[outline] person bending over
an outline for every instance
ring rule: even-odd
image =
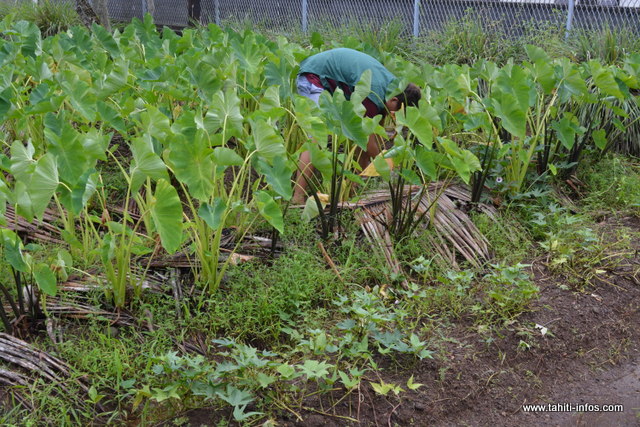
[[[297,78],[297,89],[299,94],[308,98],[317,103],[322,92],[326,90],[333,93],[339,86],[348,100],[363,73],[367,70],[371,70],[371,93],[364,99],[363,104],[366,110],[365,117],[374,117],[380,114],[384,117],[388,112],[394,112],[400,110],[404,105],[416,106],[421,97],[421,92],[419,87],[412,83],[407,86],[403,92],[386,100],[387,87],[397,78],[374,58],[364,53],[349,48],[337,48],[314,55],[302,61]],[[305,151],[300,156],[293,199],[293,203],[303,203],[308,187],[308,183],[314,172],[309,152]],[[369,138],[366,151],[359,150],[355,153],[360,166],[363,170],[380,151],[378,136],[372,134]]]

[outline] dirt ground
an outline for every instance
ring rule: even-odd
[[[640,265],[640,240],[633,241],[635,256],[603,274],[594,284],[578,292],[561,289],[564,280],[550,273],[542,260],[533,261],[532,269],[537,285],[541,288],[540,297],[532,311],[520,317],[518,325],[537,324],[549,328],[545,336],[537,328],[507,327],[502,336],[487,344],[471,323],[461,323],[452,330],[445,348],[446,358],[426,361],[418,365],[413,373],[416,382],[425,384],[418,391],[401,395],[400,399],[378,397],[370,390],[361,391],[360,417],[352,409],[358,405],[351,401],[351,410],[345,405],[342,414],[361,419],[361,425],[474,426],[640,426],[640,282],[633,275]],[[547,403],[598,404],[624,404],[624,413],[523,412],[521,405]],[[291,424],[314,426],[345,425],[342,419],[308,413],[304,422]],[[601,223],[604,232],[623,227],[636,232],[640,230],[640,219],[634,217]],[[532,346],[526,351],[518,347],[521,340]],[[409,374],[397,373],[398,383]]]
[[[531,311],[521,316],[515,324],[505,326],[500,336],[480,332],[472,321],[462,321],[448,330],[440,352],[445,356],[423,361],[410,369],[394,372],[389,368],[382,376],[383,381],[403,384],[412,373],[416,382],[424,384],[418,391],[402,393],[400,397],[376,395],[368,385],[364,385],[329,413],[320,414],[314,411],[302,411],[303,422],[285,416],[277,421],[278,425],[293,426],[336,426],[353,425],[376,426],[589,426],[640,426],[640,277],[636,276],[640,267],[640,240],[636,237],[632,244],[636,254],[610,270],[599,274],[592,284],[577,291],[564,288],[565,280],[551,273],[543,260],[533,260],[531,269],[541,295]],[[623,404],[623,413],[569,412],[523,412],[522,404]],[[630,217],[601,223],[599,228],[606,233],[624,226],[632,232],[640,231],[640,218]],[[212,425],[211,420],[219,417],[210,410],[191,411],[187,416],[192,426]],[[360,424],[350,423],[343,416],[360,420]],[[535,324],[547,327],[546,334],[542,334]]]

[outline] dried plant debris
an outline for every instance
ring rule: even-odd
[[[492,257],[488,241],[473,223],[464,208],[471,202],[470,192],[465,187],[454,185],[443,188],[444,183],[436,182],[428,186],[424,192],[421,186],[405,186],[403,190],[405,198],[418,196],[423,191],[419,206],[415,216],[423,215],[422,227],[432,226],[436,233],[436,237],[430,237],[430,242],[438,254],[456,266],[456,255],[460,255],[473,265],[480,265]],[[356,203],[344,203],[342,208],[359,209],[356,213],[356,217],[368,239],[382,252],[392,272],[401,273],[401,267],[393,252],[393,247],[388,230],[392,214],[390,203],[391,195],[389,191],[379,190],[368,194]],[[497,213],[492,206],[480,203],[477,208],[492,218]],[[433,207],[432,213],[425,212]]]
[[[141,288],[150,290],[154,292],[161,293],[166,289],[165,284],[169,281],[168,273],[160,270],[147,270],[140,266],[136,265],[131,267],[131,282],[141,282]],[[103,274],[94,271],[83,277],[77,277],[71,278],[67,281],[59,284],[58,289],[63,291],[74,292],[84,292],[99,291],[103,290],[107,279]]]
[[[24,235],[28,240],[47,243],[62,244],[63,242],[60,236],[60,230],[54,224],[58,219],[58,215],[54,210],[48,209],[44,212],[42,220],[36,219],[30,222],[16,214],[13,206],[7,206],[4,216],[6,220],[4,227],[13,231],[20,235]]]
[[[389,213],[388,206],[383,203],[379,203],[369,206],[365,206],[360,210],[355,213],[356,219],[360,225],[366,237],[383,256],[392,273],[397,274],[401,274],[402,268],[394,253],[393,246],[389,233],[384,223]],[[408,284],[402,283],[404,287]]]
[[[231,257],[230,263],[235,265],[249,261],[257,257],[266,256],[271,256],[273,243],[272,239],[264,237],[251,235],[245,235],[238,246],[234,230],[230,228],[223,231],[223,235],[220,246],[221,253],[219,259],[219,263],[224,263]],[[170,256],[154,258],[148,265],[152,268],[199,268],[199,261],[195,258],[183,252],[179,252]],[[275,245],[274,255],[279,255],[284,249],[282,242],[277,241]],[[144,260],[140,263],[144,264]]]
[[[46,304],[47,312],[49,316],[64,318],[85,319],[90,318],[103,319],[113,325],[124,326],[131,326],[136,323],[135,319],[129,314],[122,310],[115,312],[109,311],[83,302],[66,300],[58,298],[48,297]]]
[[[0,368],[0,383],[2,387],[21,386],[29,386],[41,381],[54,385],[55,392],[64,394],[66,398],[74,395],[78,406],[86,409],[85,397],[68,388],[68,384],[76,384],[83,392],[88,394],[89,388],[83,378],[73,378],[71,368],[63,361],[41,350],[35,348],[26,342],[4,333],[0,333],[0,361],[4,362],[4,367]],[[12,393],[18,402],[27,403],[20,397],[18,389],[11,389]],[[98,403],[98,409],[103,410]]]

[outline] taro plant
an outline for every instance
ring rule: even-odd
[[[319,214],[322,227],[322,237],[326,240],[338,223],[338,209],[341,202],[350,197],[353,183],[364,185],[363,180],[352,171],[357,168],[356,147],[366,152],[369,135],[385,136],[384,128],[378,124],[379,119],[363,117],[364,107],[360,104],[370,91],[371,79],[370,72],[365,72],[348,101],[339,89],[331,96],[326,92],[321,95],[318,106],[308,99],[301,97],[296,98],[296,118],[302,130],[313,140],[303,145],[304,149],[310,152],[311,164],[315,167],[322,179],[311,178],[308,182],[312,196],[307,202],[307,210]],[[321,200],[319,192],[327,194],[329,200]],[[329,206],[327,213],[323,212],[325,205]],[[327,140],[331,140],[330,147]]]
[[[392,212],[389,230],[396,240],[412,235],[416,228],[428,214],[432,215],[439,196],[455,176],[468,183],[472,174],[480,167],[478,160],[470,151],[462,148],[450,139],[436,136],[444,128],[435,108],[423,99],[417,107],[409,107],[396,114],[397,134],[395,146],[388,152],[374,160],[374,165],[384,180],[389,184]],[[427,190],[427,185],[442,178],[443,182],[437,193],[432,197]],[[413,197],[411,191],[407,192],[405,184],[418,187],[419,191]],[[387,163],[382,159],[391,159],[396,170],[392,175]],[[408,131],[406,138],[401,135],[405,125]]]
[[[14,316],[13,321],[9,317],[5,305],[0,303],[0,316],[5,332],[12,334],[17,326],[16,322],[20,322],[25,316],[31,320],[35,320],[43,314],[40,304],[40,298],[48,295],[55,296],[57,292],[57,278],[50,265],[43,262],[37,262],[29,252],[39,249],[37,245],[31,244],[25,246],[18,235],[9,229],[0,229],[1,247],[3,256],[2,258],[10,272],[0,284],[1,299],[7,303]],[[12,292],[9,286],[8,280],[12,280],[16,291]],[[64,263],[58,263],[58,269],[64,270]]]
[[[186,203],[192,215],[187,227],[199,265],[197,269],[198,280],[207,285],[210,294],[216,291],[232,258],[228,257],[221,267],[219,267],[221,241],[225,226],[239,224],[239,241],[257,218],[255,211],[278,231],[283,232],[283,216],[278,200],[288,200],[291,196],[291,178],[292,170],[287,159],[283,138],[276,133],[270,118],[263,117],[257,112],[247,118],[250,134],[245,129],[245,120],[240,111],[240,100],[233,91],[217,94],[203,119],[192,112],[186,112],[172,125],[164,155],[183,192],[189,196]],[[272,192],[266,191],[261,179],[252,181],[250,175],[252,166],[262,173],[267,184],[272,188]],[[227,146],[227,141],[231,138],[238,142],[245,157]]]
[[[489,110],[500,119],[500,124],[511,136],[511,140],[501,147],[507,159],[507,165],[505,171],[505,179],[512,195],[519,193],[523,188],[527,174],[535,153],[542,141],[547,120],[557,102],[557,93],[553,92],[554,85],[553,78],[549,81],[545,80],[541,84],[543,91],[538,91],[536,85],[541,76],[547,77],[546,71],[533,70],[514,65],[508,65],[499,71],[496,77],[491,97],[487,102]]]

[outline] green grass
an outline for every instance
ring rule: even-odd
[[[472,221],[489,242],[491,248],[495,259],[507,264],[515,264],[520,263],[531,257],[531,248],[533,244],[530,233],[522,225],[518,220],[517,216],[512,212],[506,211],[499,211],[494,219],[484,214],[477,213],[472,216]]]
[[[350,286],[342,282],[328,266],[316,244],[318,240],[313,225],[297,222],[291,222],[283,239],[287,248],[286,252],[274,260],[265,262],[256,261],[242,264],[229,269],[219,291],[207,304],[208,318],[211,322],[209,329],[220,335],[225,335],[251,342],[271,345],[281,338],[281,328],[293,325],[311,325],[326,318],[326,314],[337,294],[347,292]],[[300,212],[292,212],[287,218],[293,219]]]
[[[573,48],[576,61],[587,61],[593,59],[598,59],[608,64],[620,64],[628,54],[636,53],[640,52],[640,38],[630,28],[624,27],[613,28],[607,24],[599,30],[588,30],[580,29],[574,31],[570,38],[569,43]]]
[[[586,159],[580,166],[577,173],[580,180],[584,181],[588,193],[582,202],[587,212],[602,211],[612,211],[617,214],[624,215],[629,214],[640,215],[640,164],[637,159],[616,155],[608,155],[601,158]]]
[[[20,1],[16,3],[0,0],[0,20],[8,15],[13,14],[16,20],[25,20],[33,23],[40,28],[43,37],[50,36],[69,29],[73,26],[82,24],[76,11],[74,2],[63,0],[64,1],[46,0],[42,1],[35,4],[30,1]]]

